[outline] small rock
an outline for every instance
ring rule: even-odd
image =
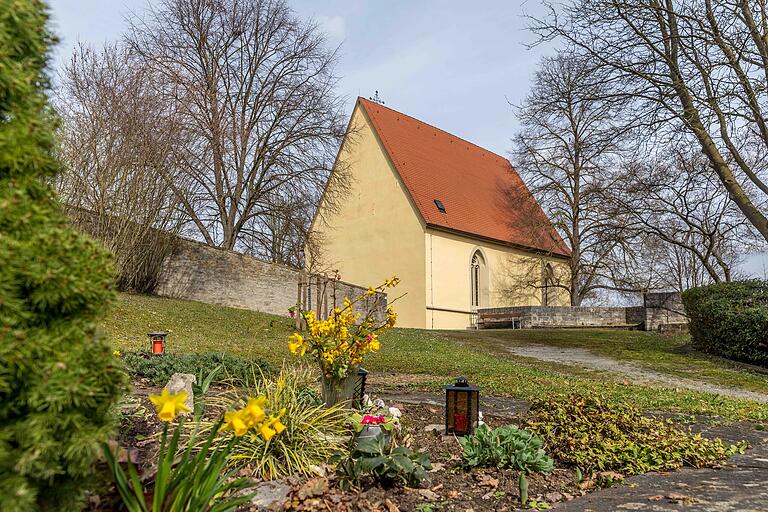
[[[255,505],[258,510],[267,510],[274,505],[280,505],[286,501],[292,487],[283,482],[277,481],[266,481],[260,483],[248,491],[257,493],[250,502]]]
[[[190,411],[194,411],[194,395],[192,387],[196,382],[196,376],[192,374],[174,373],[169,380],[165,387],[170,392],[168,393],[177,394],[183,391],[187,393],[187,396],[184,404]]]
[[[444,430],[444,425],[440,424],[428,424],[424,429],[425,432],[440,432]]]
[[[328,475],[329,471],[327,465],[323,464],[324,465],[314,465],[314,464],[309,466],[313,473],[320,477],[324,477]]]

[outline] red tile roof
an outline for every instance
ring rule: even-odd
[[[416,119],[364,98],[358,98],[427,226],[462,233],[534,250],[565,256],[570,255],[570,251],[522,180],[507,159]],[[445,214],[439,211],[435,200],[440,200],[445,209]]]

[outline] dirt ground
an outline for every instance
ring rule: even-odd
[[[519,510],[519,472],[505,469],[479,469],[467,470],[459,468],[461,449],[455,437],[442,435],[443,409],[437,406],[407,403],[395,400],[391,403],[402,410],[404,414],[403,432],[405,436],[404,443],[418,449],[425,449],[429,452],[433,467],[429,480],[420,489],[402,488],[385,489],[374,487],[364,490],[344,493],[330,488],[320,500],[318,496],[311,506],[316,507],[328,506],[332,510],[428,511],[432,510],[451,511],[506,511]],[[552,503],[570,500],[588,493],[593,487],[589,484],[577,485],[575,470],[558,468],[548,475],[534,474],[529,477],[529,498],[542,502]],[[493,427],[509,423],[509,417],[503,418],[491,415],[486,418],[487,423]],[[282,510],[302,510],[303,503],[295,500]]]
[[[401,393],[384,397],[388,405],[399,407],[403,413],[403,432],[401,444],[428,450],[433,466],[429,481],[419,488],[398,488],[386,489],[376,486],[344,492],[339,490],[331,473],[314,479],[298,478],[281,483],[291,489],[287,501],[273,504],[272,510],[381,511],[387,512],[406,511],[428,512],[433,511],[519,511],[518,472],[509,470],[489,469],[466,470],[460,467],[461,448],[455,438],[442,435],[443,408],[441,396],[427,394]],[[558,510],[584,512],[602,512],[630,510],[713,512],[718,511],[768,511],[768,433],[749,423],[726,425],[707,418],[699,418],[691,426],[709,436],[719,436],[729,441],[748,440],[752,448],[745,454],[733,457],[720,468],[688,469],[667,473],[651,473],[630,478],[623,484],[599,491],[593,481],[577,482],[575,470],[557,467],[550,475],[530,475],[528,497]],[[125,458],[147,460],[156,447],[154,434],[162,427],[153,414],[147,395],[160,390],[144,382],[137,382],[135,392],[124,404],[119,440]],[[485,421],[492,427],[518,422],[528,407],[522,401],[496,397],[484,397]],[[116,496],[108,491],[102,496],[93,496],[91,511],[118,510]],[[242,511],[260,510],[254,506],[247,506]]]

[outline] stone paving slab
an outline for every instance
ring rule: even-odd
[[[586,496],[554,506],[553,510],[568,512],[605,512],[637,510],[646,511],[660,511],[683,510],[691,512],[737,512],[768,511],[768,468],[754,468],[739,466],[731,466],[720,469],[685,469],[666,474],[647,474],[629,478],[625,485],[591,493]]]
[[[692,430],[698,431],[707,437],[721,437],[727,442],[748,441],[751,447],[743,454],[736,455],[728,459],[727,464],[720,468],[684,469],[667,473],[649,473],[628,478],[624,485],[597,491],[569,502],[558,504],[553,510],[568,512],[606,512],[638,510],[655,512],[683,510],[687,512],[768,512],[768,432],[756,430],[751,423],[713,424],[706,422],[691,425]]]

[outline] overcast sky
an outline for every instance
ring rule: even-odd
[[[416,117],[507,157],[511,146],[510,140],[517,127],[511,104],[519,104],[526,95],[537,62],[548,48],[528,50],[525,45],[534,39],[526,29],[524,14],[543,14],[538,0],[484,0],[474,3],[478,8],[468,8],[467,0],[387,0],[288,0],[300,17],[316,19],[333,45],[342,45],[338,73],[341,77],[340,93],[347,98],[347,108],[350,113],[356,96],[371,97],[377,89],[387,106]],[[52,10],[54,29],[61,40],[56,56],[57,66],[69,59],[78,41],[95,46],[119,39],[125,28],[125,16],[131,11],[141,12],[149,0],[49,0]],[[749,258],[745,268],[750,273],[765,277],[768,259],[762,255]]]
[[[526,31],[523,13],[541,11],[537,1],[483,0],[482,8],[468,9],[466,1],[450,0],[391,1],[333,0],[288,0],[300,17],[315,19],[326,33],[331,43],[342,45],[338,72],[341,77],[340,92],[347,97],[350,112],[356,96],[370,97],[378,90],[386,105],[423,120],[503,155],[510,151],[510,139],[516,127],[510,102],[519,103],[525,96],[533,70],[543,50],[527,50],[523,44],[532,40],[531,34]],[[93,45],[118,39],[125,28],[125,13],[143,10],[149,0],[50,0],[56,31],[61,39],[57,55],[57,64],[69,58],[77,40]]]

